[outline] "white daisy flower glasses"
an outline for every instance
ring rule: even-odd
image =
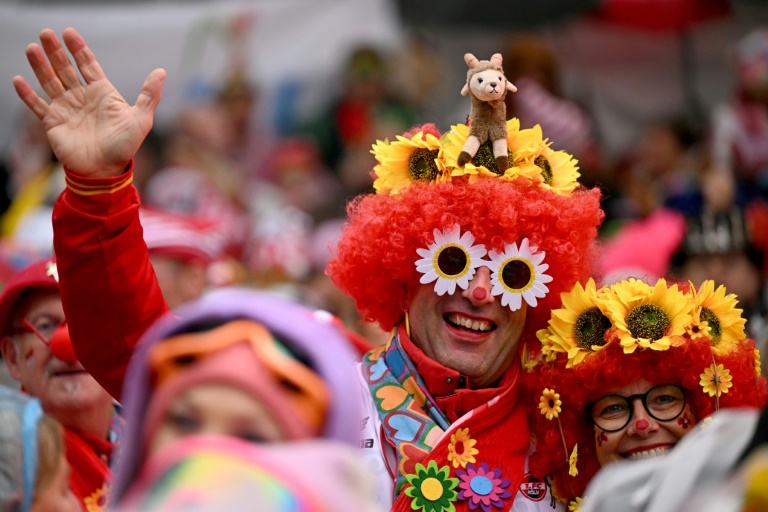
[[[491,272],[492,295],[496,296],[501,295],[501,305],[510,307],[512,311],[520,310],[522,298],[532,307],[536,307],[538,298],[544,298],[549,291],[548,287],[544,284],[553,281],[552,277],[544,273],[549,268],[548,264],[543,263],[545,252],[538,252],[536,246],[529,246],[528,238],[524,238],[521,242],[519,249],[515,243],[507,245],[502,254],[494,250],[489,253],[491,260],[486,264]]]
[[[466,290],[478,267],[484,263],[482,259],[488,251],[481,245],[474,246],[474,237],[469,231],[460,236],[460,229],[458,225],[454,225],[451,229],[442,232],[436,228],[433,233],[435,242],[426,249],[417,248],[417,253],[423,258],[415,262],[418,271],[424,274],[420,280],[423,285],[436,280],[435,291],[440,297],[447,292],[450,296],[454,293],[457,285]]]
[[[417,271],[424,274],[420,280],[423,285],[435,281],[435,292],[440,296],[455,293],[456,287],[466,290],[477,269],[485,264],[491,272],[492,295],[501,297],[501,305],[516,311],[522,307],[522,299],[531,307],[537,306],[537,299],[545,297],[549,290],[545,283],[552,282],[552,277],[544,273],[550,266],[544,263],[545,253],[530,245],[527,238],[522,240],[519,247],[516,243],[508,244],[501,253],[494,250],[489,253],[483,245],[474,245],[475,238],[469,231],[461,234],[459,225],[455,225],[446,231],[434,230],[434,242],[426,249],[416,249],[421,258],[415,262]],[[483,259],[487,253],[491,260]]]

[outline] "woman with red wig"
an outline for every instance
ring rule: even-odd
[[[631,279],[598,289],[590,278],[585,287],[577,283],[571,292],[562,295],[563,307],[553,311],[548,327],[537,334],[542,344],[542,359],[528,364],[534,369],[527,375],[531,398],[538,404],[538,412],[531,415],[531,425],[536,441],[536,452],[529,461],[532,473],[539,476],[552,475],[555,496],[577,510],[588,483],[601,467],[616,461],[646,459],[667,453],[695,424],[704,421],[719,408],[762,407],[766,400],[766,381],[760,374],[760,359],[753,340],[745,337],[743,319],[735,296],[706,280],[698,290],[689,283],[668,283],[662,278],[654,285]]]

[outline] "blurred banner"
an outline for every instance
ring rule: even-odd
[[[229,73],[242,68],[258,90],[263,107],[261,113],[271,119],[278,115],[308,116],[325,105],[334,94],[335,79],[351,52],[359,45],[366,44],[386,50],[397,46],[400,31],[396,13],[388,0],[336,0],[319,2],[311,0],[263,1],[234,2],[122,3],[91,4],[29,3],[0,6],[0,152],[7,146],[22,105],[11,85],[11,78],[19,73],[32,82],[34,78],[25,57],[25,47],[36,40],[41,29],[50,27],[59,33],[70,25],[81,32],[101,63],[107,75],[130,104],[134,103],[144,79],[154,68],[162,67],[169,71],[162,102],[157,113],[157,121],[161,126],[175,115],[185,103],[199,101],[222,83]]]

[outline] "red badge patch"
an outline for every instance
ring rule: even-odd
[[[547,486],[545,482],[536,478],[532,477],[530,473],[523,476],[520,486],[520,493],[528,499],[535,502],[542,501],[546,495],[547,490]]]

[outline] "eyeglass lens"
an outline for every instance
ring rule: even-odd
[[[646,411],[650,416],[658,421],[669,421],[678,417],[683,411],[685,404],[685,396],[683,391],[680,387],[673,385],[658,385],[643,394],[626,397],[618,395],[607,395],[594,402],[591,409],[591,415],[595,424],[604,431],[611,432],[623,429],[631,420],[634,407],[633,403],[635,399],[640,399]]]

